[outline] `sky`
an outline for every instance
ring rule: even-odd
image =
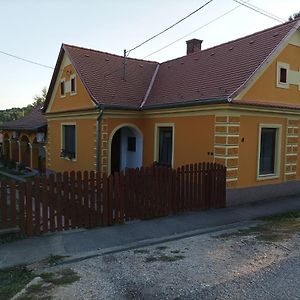
[[[105,0],[0,0],[0,51],[4,52],[49,66],[54,67],[60,50],[61,44],[65,43],[121,55],[125,49],[129,50],[154,35],[176,22],[207,2],[208,0]],[[130,57],[150,60],[161,62],[185,55],[186,51],[186,40],[194,38],[203,40],[202,47],[207,48],[280,24],[276,21],[238,4],[233,0],[214,0],[205,7],[175,27],[130,53]],[[0,53],[0,110],[15,107],[21,107],[32,103],[35,95],[40,94],[44,86],[48,87],[53,73],[53,69],[27,63]],[[249,0],[249,4],[254,5],[285,20],[294,13],[300,11],[300,0]],[[181,38],[181,40],[151,56],[147,55]],[[199,30],[195,30],[215,19],[217,20]],[[230,10],[237,8],[223,17],[219,17]]]

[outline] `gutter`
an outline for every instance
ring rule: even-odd
[[[98,105],[97,108],[99,110],[99,114],[96,121],[96,172],[99,172],[100,170],[100,165],[101,155],[100,151],[101,139],[101,126],[100,126],[102,118],[103,118],[104,110],[104,105]]]
[[[143,108],[142,110],[147,110],[159,108],[173,108],[189,106],[205,105],[214,104],[219,104],[230,103],[231,101],[231,99],[227,97],[226,98],[206,99],[207,100],[199,99],[190,101],[173,103],[159,104],[149,105]]]

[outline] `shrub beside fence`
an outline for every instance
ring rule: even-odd
[[[224,207],[226,202],[226,168],[220,165],[209,163],[198,163],[184,166],[175,170],[162,167],[131,169],[108,176],[104,174],[89,172],[74,172],[52,175],[48,177],[44,175],[26,183],[1,182],[0,193],[1,197],[0,206],[1,212],[0,229],[19,226],[22,232],[29,235],[37,235],[44,233],[66,230],[83,227],[88,228],[117,224],[136,219],[147,219],[169,215],[184,211]]]

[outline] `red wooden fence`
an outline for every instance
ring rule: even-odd
[[[37,177],[32,181],[24,183],[4,182],[0,183],[0,194],[1,198],[0,205],[0,228],[9,228],[19,226],[22,232],[31,235],[38,235],[43,233],[66,230],[83,227],[88,228],[110,225],[136,219],[147,219],[169,215],[184,211],[212,208],[225,207],[226,198],[226,168],[220,165],[210,163],[198,163],[184,166],[175,170],[161,167],[156,167],[136,169],[129,169],[124,172],[118,173],[108,176],[92,172],[74,172]]]

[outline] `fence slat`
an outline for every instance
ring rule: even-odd
[[[10,184],[10,227],[16,227],[16,185],[15,181],[12,181]]]
[[[1,213],[2,227],[5,228],[6,228],[7,224],[7,185],[6,181],[2,181],[1,184]]]
[[[60,173],[58,173],[56,177],[56,211],[57,229],[58,231],[62,231],[63,229],[63,224],[62,205],[62,174]]]
[[[89,226],[89,186],[88,177],[88,173],[86,170],[83,174],[83,181],[84,199],[84,226],[87,228],[89,228],[90,224]]]
[[[22,182],[18,184],[19,198],[19,223],[20,229],[23,234],[26,234],[25,214],[25,184],[26,183]]]
[[[34,181],[34,203],[34,233],[39,236],[41,227],[40,229],[41,224],[40,219],[40,211],[41,199],[40,194],[41,194],[39,178],[35,176]]]
[[[26,231],[29,236],[33,235],[33,218],[32,199],[32,182],[30,181],[29,180],[26,184]]]
[[[49,204],[48,189],[48,181],[46,175],[43,175],[41,180],[42,184],[42,221],[43,226],[42,227],[42,231],[43,233],[47,233],[49,229],[48,222],[49,222],[48,211]]]
[[[92,172],[90,172],[90,227],[93,228],[95,227],[95,174],[92,170]]]
[[[53,232],[55,231],[55,216],[54,211],[55,203],[54,203],[56,198],[55,195],[55,179],[53,174],[50,174],[49,179],[49,215],[50,231]]]

